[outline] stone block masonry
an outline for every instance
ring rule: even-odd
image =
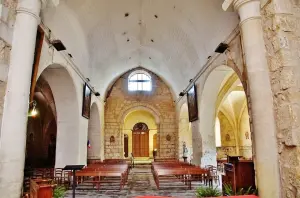
[[[105,158],[123,158],[124,143],[123,142],[124,135],[123,130],[124,119],[130,112],[138,110],[144,110],[150,112],[156,118],[157,131],[158,131],[157,135],[158,157],[175,157],[177,152],[178,130],[176,119],[175,104],[169,87],[156,75],[149,71],[145,71],[151,75],[152,85],[152,91],[148,92],[132,92],[128,91],[128,77],[130,73],[125,74],[117,80],[112,88],[107,100],[105,107]],[[115,141],[113,142],[110,141],[112,136],[114,137]],[[167,135],[171,136],[171,138],[168,142]]]

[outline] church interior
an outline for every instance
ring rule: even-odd
[[[0,8],[0,198],[123,197],[183,197],[192,198],[197,197],[300,198],[300,31],[300,2],[295,0],[74,0],[1,0]]]

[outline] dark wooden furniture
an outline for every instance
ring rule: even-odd
[[[206,179],[209,178],[210,171],[207,169],[203,169],[199,167],[187,163],[176,161],[161,161],[159,162],[153,162],[151,168],[152,173],[154,178],[154,180],[158,189],[160,188],[160,184],[163,182],[171,183],[175,181],[180,181],[187,185],[188,189],[192,189],[192,182],[195,181],[205,182]]]
[[[70,171],[72,171],[73,175],[72,173],[73,177],[73,186],[72,184],[73,196],[71,197],[75,198],[76,181],[75,172],[79,170],[83,169],[84,165],[68,165],[64,167],[63,170]]]
[[[132,135],[133,155],[136,157],[149,157],[149,131],[132,131]]]
[[[56,186],[52,184],[52,180],[38,179],[31,179],[30,182],[30,198],[52,198],[53,196],[53,188]]]
[[[85,168],[81,170],[76,172],[76,180],[80,183],[92,183],[99,191],[101,183],[107,183],[111,184],[115,183],[119,183],[120,189],[121,190],[125,185],[128,179],[129,169],[129,165],[127,164],[117,163],[113,164],[110,160],[110,163],[105,163],[91,164]]]
[[[224,167],[225,175],[222,176],[222,182],[231,185],[234,191],[237,191],[242,188],[246,189],[250,187],[254,188],[256,187],[255,182],[255,177],[254,164],[252,160],[240,160],[240,157],[236,156],[234,157],[229,157],[228,161],[229,162],[224,164]]]

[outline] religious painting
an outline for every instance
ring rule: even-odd
[[[197,96],[197,92],[196,85],[193,85],[187,93],[188,109],[189,117],[189,121],[192,122],[198,120],[198,111]]]
[[[91,90],[87,84],[84,85],[83,94],[83,99],[82,112],[82,116],[88,119],[90,118],[90,114],[91,98]]]

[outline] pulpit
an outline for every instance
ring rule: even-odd
[[[30,182],[30,198],[52,198],[53,196],[53,189],[55,186],[56,185],[52,184],[52,180],[44,179],[31,179]]]
[[[241,160],[239,156],[231,156],[233,157],[228,157],[228,162],[224,164],[224,167],[225,175],[222,176],[222,181],[223,185],[225,183],[232,186],[232,188],[235,192],[242,188],[247,189],[251,186],[253,188],[255,188],[255,177],[254,164],[252,160]]]

